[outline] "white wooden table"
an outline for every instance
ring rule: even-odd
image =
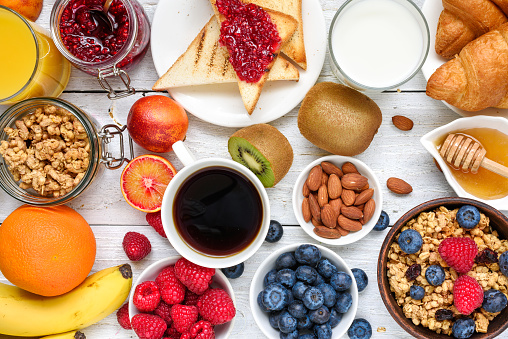
[[[390,216],[392,224],[404,213],[414,206],[431,199],[455,195],[442,174],[435,166],[431,157],[419,142],[420,137],[431,130],[460,117],[442,103],[425,96],[426,81],[421,73],[397,91],[391,91],[369,96],[382,108],[383,122],[370,147],[363,153],[356,157],[370,166],[383,184],[384,203],[383,208]],[[96,186],[71,202],[69,206],[75,209],[91,224],[97,240],[97,257],[92,272],[111,266],[129,262],[121,246],[124,234],[129,231],[136,231],[147,235],[152,244],[152,252],[142,261],[137,263],[131,262],[135,280],[141,271],[154,261],[177,254],[166,239],[161,238],[145,221],[145,214],[130,207],[123,198],[120,189],[119,180],[121,169],[105,172],[97,181]],[[299,242],[314,242],[299,226],[293,213],[291,197],[294,182],[302,169],[310,162],[328,153],[313,145],[300,135],[297,125],[298,105],[289,113],[271,123],[289,139],[295,154],[293,164],[288,174],[276,187],[267,189],[271,205],[272,217],[284,224],[284,235],[281,241],[275,244],[265,243],[255,255],[245,262],[245,272],[239,279],[231,280],[237,301],[237,319],[231,338],[263,338],[264,336],[255,323],[251,314],[248,297],[250,282],[258,265],[273,251],[287,244]],[[111,110],[116,121],[124,125],[130,106],[142,96],[154,94],[150,89],[158,78],[149,51],[139,67],[130,73],[135,88],[139,90],[138,94],[111,103],[93,77],[73,68],[70,82],[61,97],[75,104],[94,117],[102,124],[113,123],[108,111]],[[369,278],[369,286],[361,293],[357,317],[365,317],[373,326],[373,338],[405,338],[410,337],[391,317],[385,308],[380,296],[376,282],[376,268],[379,249],[388,230],[381,232],[373,232],[355,244],[331,248],[344,258],[351,268],[357,267],[365,270]],[[227,138],[238,129],[214,126],[189,114],[189,127],[186,144],[200,157],[229,157],[227,150]],[[82,331],[91,339],[122,338],[137,338],[134,332],[121,329],[114,314]],[[391,175],[402,178],[413,186],[413,192],[406,196],[398,196],[387,190],[384,184]],[[0,191],[0,223],[12,211],[22,204]],[[395,115],[405,115],[416,123],[411,131],[403,132],[393,126],[390,118]],[[328,27],[335,12],[344,0],[320,0]],[[54,1],[46,0],[41,16],[36,22],[49,29],[49,17]],[[337,81],[331,72],[327,57],[318,81]],[[151,21],[158,1],[140,0]],[[182,166],[173,153],[164,154],[179,170]],[[135,155],[149,153],[136,146]],[[385,327],[387,332],[376,332],[379,327]],[[0,113],[5,110],[6,106],[0,106]],[[420,7],[424,0],[416,0]],[[0,281],[6,281],[0,274]],[[508,333],[501,336],[508,339]],[[184,1],[180,0],[159,0],[164,1]]]

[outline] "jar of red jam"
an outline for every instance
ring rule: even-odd
[[[107,91],[109,99],[117,99],[132,94],[136,91],[130,86],[130,79],[126,71],[137,65],[148,49],[150,37],[150,26],[148,18],[140,3],[135,0],[113,0],[107,13],[114,27],[110,27],[91,13],[91,10],[102,10],[106,0],[57,0],[53,7],[50,20],[52,37],[58,49],[75,67],[98,78],[100,85]],[[106,78],[118,76],[125,86],[123,90],[113,90]]]

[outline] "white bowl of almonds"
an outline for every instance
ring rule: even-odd
[[[361,239],[373,229],[379,218],[382,208],[382,192],[378,179],[370,168],[360,160],[350,157],[335,155],[330,155],[318,159],[310,163],[300,174],[296,181],[293,191],[293,207],[295,215],[300,225],[308,235],[321,242],[330,245],[344,245],[352,243]]]

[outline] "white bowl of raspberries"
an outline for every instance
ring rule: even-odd
[[[228,338],[232,330],[236,313],[235,300],[233,289],[228,280],[220,270],[199,266],[180,256],[174,256],[155,262],[142,272],[131,290],[129,298],[128,309],[132,328],[141,339],[159,339],[164,337],[189,339],[194,338],[199,334],[201,338]]]
[[[343,259],[336,253],[325,247],[314,244],[293,244],[282,248],[274,252],[263,261],[257,270],[253,278],[250,290],[250,306],[255,320],[258,326],[267,337],[271,339],[300,337],[298,336],[312,333],[318,338],[323,337],[335,339],[342,337],[349,329],[355,318],[358,305],[358,290],[355,277]]]

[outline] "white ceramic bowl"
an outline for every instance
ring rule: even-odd
[[[373,172],[366,164],[359,160],[351,157],[336,155],[330,155],[318,159],[310,163],[299,175],[294,186],[292,200],[294,213],[300,225],[308,235],[320,242],[330,245],[346,245],[357,241],[361,239],[369,233],[373,229],[379,218],[382,210],[383,203],[381,186],[376,176]],[[318,236],[313,231],[314,227],[311,222],[305,222],[302,212],[302,206],[303,198],[302,189],[311,169],[324,161],[330,162],[340,168],[345,162],[350,162],[354,164],[358,170],[360,174],[368,178],[369,186],[374,189],[374,194],[373,198],[376,204],[375,211],[371,219],[363,226],[362,230],[355,232],[351,232],[347,235],[343,236],[338,239],[329,239]]]
[[[275,261],[282,253],[295,251],[301,244],[293,244],[282,248],[269,255],[260,265],[256,271],[253,278],[250,289],[249,298],[251,310],[256,323],[263,333],[270,339],[276,339],[280,338],[280,332],[274,329],[269,322],[269,314],[262,311],[257,303],[257,297],[259,293],[264,288],[263,281],[266,274],[271,270],[275,268]],[[353,302],[348,312],[344,314],[338,325],[332,329],[332,339],[337,339],[342,337],[347,331],[355,318],[358,305],[358,292],[356,283],[353,274],[347,264],[338,254],[327,248],[313,243],[321,252],[323,258],[326,258],[340,270],[345,272],[351,276],[352,280],[352,284],[348,291],[352,296]]]
[[[483,116],[479,116],[459,118],[424,135],[420,140],[422,144],[438,163],[440,166],[449,184],[458,196],[477,200],[490,205],[499,210],[508,210],[508,196],[499,199],[487,200],[478,198],[467,192],[461,187],[452,174],[450,169],[444,160],[440,155],[435,143],[438,140],[449,133],[464,129],[475,128],[489,128],[497,130],[507,135],[508,135],[508,119],[500,117]]]
[[[155,279],[164,268],[175,264],[177,260],[181,258],[181,256],[173,256],[157,261],[146,268],[139,276],[136,282],[132,287],[129,297],[129,314],[130,320],[136,314],[140,313],[133,303],[133,297],[136,286],[145,281],[155,281]],[[226,291],[231,298],[236,308],[236,303],[233,289],[229,281],[219,269],[216,269],[216,271],[212,281],[211,287],[216,288],[221,288]],[[215,326],[214,328],[216,339],[224,339],[228,338],[233,328],[236,316],[230,322],[220,325]]]

